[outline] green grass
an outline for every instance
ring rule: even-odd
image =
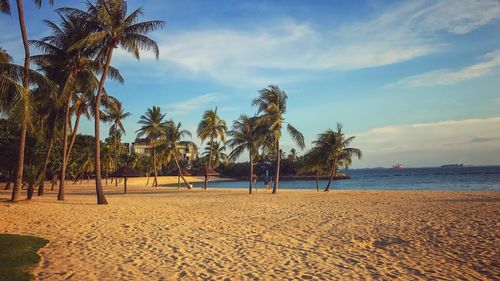
[[[33,280],[34,277],[30,270],[39,263],[40,257],[37,253],[37,251],[48,243],[48,240],[42,238],[31,236],[26,236],[7,234],[0,234],[0,280],[18,281],[19,280]]]

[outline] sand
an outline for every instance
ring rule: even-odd
[[[65,203],[55,201],[56,194],[51,192],[42,198],[36,196],[32,202],[8,203],[9,191],[0,191],[0,232],[37,235],[49,239],[49,244],[40,251],[43,260],[35,272],[39,280],[311,280],[373,280],[386,279],[423,280],[433,279],[450,280],[492,280],[499,277],[500,192],[400,191],[332,191],[328,193],[309,190],[282,190],[276,195],[266,194],[262,189],[250,196],[243,189],[227,189],[189,190],[163,187],[158,189],[145,188],[141,178],[129,181],[129,194],[121,195],[122,186],[116,189],[109,184],[106,190],[109,206],[96,206],[92,184],[69,185]],[[177,178],[162,178],[159,183],[176,182]]]

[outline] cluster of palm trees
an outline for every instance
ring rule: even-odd
[[[119,47],[139,58],[140,50],[152,51],[158,59],[159,51],[156,42],[146,36],[151,32],[164,27],[164,21],[152,21],[138,22],[144,11],[140,8],[127,13],[127,2],[123,0],[99,0],[89,1],[85,10],[68,7],[56,9],[60,22],[44,21],[51,31],[50,35],[40,40],[28,41],[24,16],[23,1],[17,0],[16,3],[25,53],[24,66],[15,65],[7,54],[2,50],[0,57],[0,110],[5,115],[20,122],[19,152],[12,196],[14,202],[19,200],[25,163],[24,158],[27,132],[34,131],[34,122],[47,125],[46,136],[51,143],[47,152],[47,160],[51,152],[52,144],[51,140],[57,137],[62,138],[62,160],[58,200],[64,200],[64,181],[72,144],[67,135],[72,132],[71,140],[76,136],[79,117],[91,115],[95,122],[94,170],[97,199],[97,204],[108,204],[103,192],[101,180],[100,135],[101,107],[105,104],[109,104],[109,97],[104,89],[108,78],[123,82],[120,72],[111,65],[114,50]],[[9,0],[0,0],[0,12],[8,15],[12,12]],[[114,122],[113,134],[117,136],[123,132],[123,126]],[[30,56],[30,45],[39,50],[41,54]],[[63,128],[61,136],[55,132],[60,124]],[[29,65],[33,60],[38,70],[32,70]],[[77,116],[75,124],[71,127],[71,120],[73,115]],[[34,0],[35,4],[40,8],[41,0]],[[39,178],[45,178],[43,168]]]
[[[138,21],[143,14],[141,7],[128,14],[126,0],[94,0],[88,2],[85,10],[68,7],[55,10],[59,17],[59,22],[45,20],[44,24],[49,28],[51,34],[39,40],[28,40],[24,18],[23,1],[17,0],[16,4],[25,53],[24,66],[14,64],[8,53],[0,47],[0,110],[3,115],[19,124],[19,146],[12,198],[14,202],[19,200],[23,182],[28,184],[28,198],[32,196],[35,184],[39,184],[38,195],[44,195],[44,181],[54,147],[60,154],[58,200],[64,200],[66,179],[72,150],[78,135],[78,128],[81,117],[94,119],[95,125],[94,145],[86,147],[76,158],[81,158],[81,174],[92,172],[95,176],[97,204],[108,204],[103,192],[101,179],[103,169],[107,172],[118,169],[122,146],[121,137],[127,132],[121,122],[131,114],[124,110],[121,102],[109,95],[104,88],[109,78],[123,83],[119,70],[111,66],[114,50],[119,47],[139,58],[141,50],[152,51],[158,59],[159,49],[155,42],[146,35],[165,26],[163,21]],[[253,164],[260,159],[274,159],[275,167],[273,194],[279,191],[280,163],[283,153],[280,147],[280,140],[285,130],[300,149],[305,147],[304,136],[286,118],[288,95],[276,85],[271,85],[259,91],[258,97],[251,102],[258,109],[254,116],[241,115],[229,129],[225,121],[219,117],[217,108],[205,111],[197,129],[197,136],[207,144],[203,154],[205,176],[204,189],[207,188],[209,174],[222,162],[236,159],[247,150],[250,164],[250,177],[249,193],[252,193]],[[182,149],[197,150],[196,144],[184,139],[192,134],[183,128],[180,122],[166,119],[159,107],[152,107],[138,120],[141,127],[137,132],[138,137],[145,137],[152,146],[152,160],[153,186],[158,186],[158,162],[174,163],[180,176],[187,186],[192,187],[183,176],[180,161]],[[342,132],[342,128],[339,124],[336,131],[328,130],[313,142],[314,148],[306,154],[309,165],[303,169],[319,175],[329,171],[330,180],[325,190],[329,190],[338,166],[349,166],[353,155],[361,158],[361,150],[349,147],[354,137],[346,138]],[[47,142],[43,159],[38,165],[25,163],[25,149],[27,132]],[[105,147],[101,148],[100,134],[100,121],[110,122],[109,139]],[[9,0],[0,0],[0,12],[9,15],[12,9]],[[124,161],[135,161],[144,167],[144,172],[149,175],[148,159],[128,159]],[[30,46],[39,52],[35,55],[30,55]],[[42,0],[33,0],[39,8]],[[229,156],[224,153],[226,147],[230,148]],[[36,66],[36,71],[31,68],[31,62]]]

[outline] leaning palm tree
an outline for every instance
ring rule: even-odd
[[[163,28],[165,24],[163,21],[154,21],[138,22],[139,17],[143,15],[143,10],[140,8],[127,15],[127,2],[123,0],[95,0],[94,3],[87,2],[87,11],[83,11],[75,8],[62,8],[58,11],[68,14],[74,15],[81,19],[84,19],[94,32],[74,44],[72,48],[76,50],[84,47],[97,48],[98,52],[97,58],[104,63],[103,71],[96,96],[95,113],[95,144],[96,148],[95,157],[95,178],[97,198],[98,204],[107,204],[103,191],[101,182],[100,147],[100,118],[99,114],[101,102],[101,97],[108,74],[109,69],[112,59],[114,48],[121,47],[126,51],[131,53],[139,60],[139,50],[144,50],[153,51],[157,59],[159,58],[159,49],[156,42],[146,36],[150,32]]]
[[[164,137],[160,141],[164,150],[166,157],[173,159],[178,170],[178,174],[182,179],[189,189],[191,189],[191,185],[185,178],[182,174],[182,171],[179,163],[179,159],[181,156],[180,150],[183,148],[190,150],[198,150],[194,142],[190,141],[183,140],[185,136],[191,137],[192,135],[188,130],[182,129],[182,123],[176,123],[172,120],[170,120],[167,125]]]
[[[59,91],[57,96],[59,104],[63,105],[65,113],[65,118],[63,124],[63,140],[61,173],[60,178],[65,180],[68,156],[68,138],[69,124],[71,120],[71,103],[76,92],[84,93],[95,92],[99,84],[95,73],[102,73],[103,65],[91,58],[97,53],[97,48],[89,48],[71,49],[72,46],[88,35],[91,31],[82,20],[71,15],[67,16],[60,14],[60,26],[53,22],[46,20],[46,24],[53,33],[41,40],[34,40],[30,42],[44,53],[32,57],[33,60],[47,76],[58,83],[59,87]],[[58,200],[64,200],[65,185],[65,181],[61,179],[58,195]],[[124,81],[116,69],[110,68],[110,77],[117,79],[120,83]]]
[[[324,191],[329,191],[332,182],[340,162],[343,161],[351,162],[352,156],[356,156],[360,160],[362,156],[362,153],[360,149],[356,148],[351,148],[350,145],[355,138],[354,136],[346,138],[346,137],[342,131],[342,125],[338,122],[336,131],[329,129],[318,135],[318,139],[313,142],[312,152],[325,156],[325,164],[328,164],[330,171],[330,177],[327,185]]]
[[[154,178],[152,186],[156,187],[158,186],[157,175],[156,151],[155,151],[157,143],[159,138],[165,135],[168,122],[164,120],[166,114],[162,114],[160,108],[156,106],[152,106],[154,107],[147,109],[146,113],[140,117],[139,124],[142,125],[141,128],[136,131],[138,138],[145,136],[148,140],[152,147],[153,166]]]
[[[233,122],[232,130],[227,133],[230,138],[227,144],[233,149],[229,155],[230,159],[236,160],[246,149],[249,154],[250,167],[249,188],[249,194],[252,194],[252,182],[254,161],[258,156],[258,151],[265,138],[266,128],[260,121],[260,119],[256,117],[249,117],[245,115],[241,115],[238,119]]]
[[[302,134],[294,127],[289,123],[285,121],[285,115],[287,108],[287,101],[288,97],[287,94],[276,85],[271,85],[259,91],[259,96],[252,101],[252,105],[258,107],[258,112],[262,121],[267,124],[269,132],[266,141],[266,145],[270,149],[274,151],[276,162],[276,171],[273,189],[272,193],[277,193],[279,188],[280,160],[281,160],[280,139],[282,135],[282,128],[286,123],[287,130],[293,141],[302,149],[305,147],[304,138]]]
[[[227,130],[226,122],[219,117],[217,113],[217,106],[214,110],[209,110],[205,111],[201,120],[198,126],[197,133],[202,143],[208,139],[210,148],[208,157],[205,166],[205,178],[203,190],[204,189],[206,190],[208,182],[208,172],[212,167],[212,159],[213,147],[215,140],[219,138],[224,144],[225,140],[225,134]]]
[[[110,105],[104,111],[104,116],[103,120],[112,124],[109,130],[109,135],[113,138],[115,162],[114,163],[115,169],[118,169],[118,143],[122,135],[125,135],[126,131],[123,125],[122,121],[131,115],[131,113],[124,110],[121,102],[116,99],[111,99]]]
[[[46,93],[41,93],[39,91],[35,97],[38,103],[37,110],[37,114],[43,122],[39,122],[41,126],[37,129],[44,134],[44,137],[47,141],[47,149],[45,153],[43,165],[38,180],[38,196],[43,196],[45,190],[44,185],[48,167],[54,144],[54,143],[59,136],[60,128],[62,125],[64,114],[63,108],[62,108],[56,104],[54,95],[47,96]]]
[[[14,202],[20,200],[20,190],[23,176],[24,158],[26,139],[26,134],[28,127],[30,112],[30,52],[28,38],[25,23],[23,1],[21,0],[16,1],[17,6],[19,21],[23,43],[25,53],[24,66],[22,74],[22,90],[18,91],[19,93],[20,103],[22,103],[22,119],[19,119],[21,124],[18,157],[18,161],[15,181],[11,200]],[[11,12],[9,0],[0,0],[0,13],[2,13],[10,15]],[[36,6],[40,8],[42,0],[33,0]],[[53,4],[53,0],[49,0],[49,4]]]

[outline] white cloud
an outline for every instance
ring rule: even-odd
[[[489,74],[500,66],[500,49],[484,55],[484,62],[477,63],[456,71],[446,70],[437,70],[404,78],[394,83],[388,85],[385,87],[397,87],[410,88],[431,86],[440,85],[453,85],[463,81],[475,79],[483,76]]]
[[[366,132],[356,134],[356,141],[354,145],[364,151],[364,157],[362,161],[357,161],[356,165],[369,167],[380,166],[388,167],[400,161],[408,166],[429,166],[461,162],[468,164],[500,164],[500,117],[490,117],[492,118],[444,121],[440,122],[408,125],[390,126],[372,129]]]
[[[441,1],[421,0],[405,2],[392,7],[371,20],[349,24],[339,28],[318,27],[292,20],[278,21],[274,25],[258,26],[253,29],[220,28],[188,31],[176,34],[169,34],[159,41],[161,53],[161,63],[166,71],[174,69],[181,70],[186,75],[205,76],[233,86],[289,82],[304,78],[304,74],[299,75],[297,71],[345,70],[380,66],[404,61],[436,52],[445,45],[437,39],[437,33],[444,32],[459,34],[470,32],[500,17],[500,5],[498,1],[490,0],[471,0]]]
[[[188,113],[196,110],[211,103],[217,99],[216,94],[210,93],[191,98],[183,102],[173,103],[160,106],[167,109],[169,114],[176,115],[184,115]]]

